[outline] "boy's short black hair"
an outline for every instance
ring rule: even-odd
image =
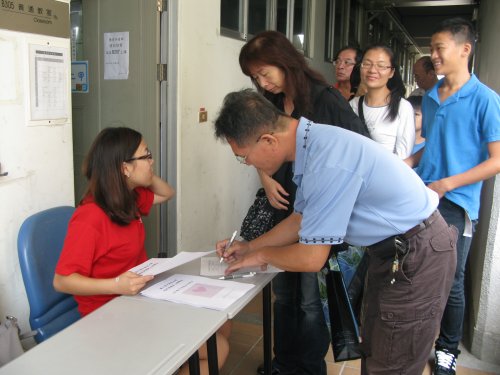
[[[421,110],[422,104],[422,96],[420,95],[414,95],[407,98],[408,102],[409,101],[412,106],[414,110]]]
[[[442,32],[447,32],[451,33],[453,38],[460,43],[469,43],[471,46],[471,51],[470,56],[473,56],[475,46],[476,36],[473,24],[469,21],[459,17],[443,20],[434,31],[434,34]]]

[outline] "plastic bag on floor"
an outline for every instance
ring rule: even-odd
[[[0,324],[0,366],[2,366],[24,353],[24,350],[21,344],[19,327],[18,327],[16,318],[11,316],[7,316],[5,320]]]

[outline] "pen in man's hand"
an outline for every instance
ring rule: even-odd
[[[256,272],[246,272],[248,273],[234,274],[228,275],[220,277],[219,276],[219,280],[228,280],[240,278],[245,278],[252,277],[256,275]]]
[[[230,247],[234,241],[235,238],[237,233],[237,229],[236,231],[234,231],[229,241],[226,245],[224,249],[219,263],[222,263],[223,259],[223,256],[225,253]]]

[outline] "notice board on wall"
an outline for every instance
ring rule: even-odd
[[[30,120],[34,121],[41,120],[49,120],[67,119],[69,115],[68,94],[69,86],[68,82],[69,50],[66,48],[56,47],[49,45],[42,45],[30,44],[29,52],[30,72]]]

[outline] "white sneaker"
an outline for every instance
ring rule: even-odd
[[[447,349],[435,350],[435,362],[434,375],[456,375],[456,359],[455,355],[446,350]]]

